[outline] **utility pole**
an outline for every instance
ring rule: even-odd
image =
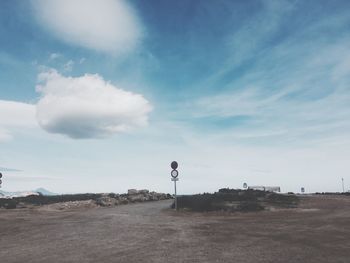
[[[342,178],[342,186],[343,194],[345,192],[344,185],[344,178]]]

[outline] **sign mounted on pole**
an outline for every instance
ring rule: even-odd
[[[245,189],[248,187],[247,183],[244,183],[243,186],[244,190]]]
[[[176,161],[172,161],[174,162],[171,162],[171,167],[174,171],[175,170],[178,168],[178,163]]]
[[[171,178],[172,176],[171,181],[175,182],[174,183],[174,188],[175,204],[175,210],[177,210],[177,193],[176,182],[179,180],[178,175],[179,174],[177,170],[178,166],[178,163],[176,161],[172,161],[174,162],[171,162],[171,167],[173,170],[171,172]]]
[[[178,171],[174,169],[174,170],[171,171],[171,175],[173,178],[177,178],[178,176]]]

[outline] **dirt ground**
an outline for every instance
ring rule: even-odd
[[[47,209],[30,209],[0,210],[0,263],[15,262],[131,262],[350,262],[350,196],[310,196],[302,198],[300,206],[296,209],[232,214],[175,212],[168,209],[171,200],[127,205],[110,208],[83,208],[67,211],[58,211]]]

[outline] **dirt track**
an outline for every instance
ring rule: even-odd
[[[113,208],[96,208],[71,211],[46,211],[34,209],[0,210],[0,262],[123,262],[321,262],[350,262],[350,197],[325,196],[303,197],[300,209],[292,210],[227,215],[217,214],[197,214],[181,212],[177,213],[168,210],[171,201],[163,201],[121,206]]]

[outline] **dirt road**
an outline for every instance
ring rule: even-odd
[[[219,214],[196,214],[185,212],[176,213],[169,210],[170,201],[162,201],[128,205],[111,208],[96,208],[71,211],[46,211],[34,209],[0,210],[0,263],[15,262],[146,262],[342,262],[350,262],[350,197],[324,196],[304,197],[299,209],[291,210],[227,215]]]

